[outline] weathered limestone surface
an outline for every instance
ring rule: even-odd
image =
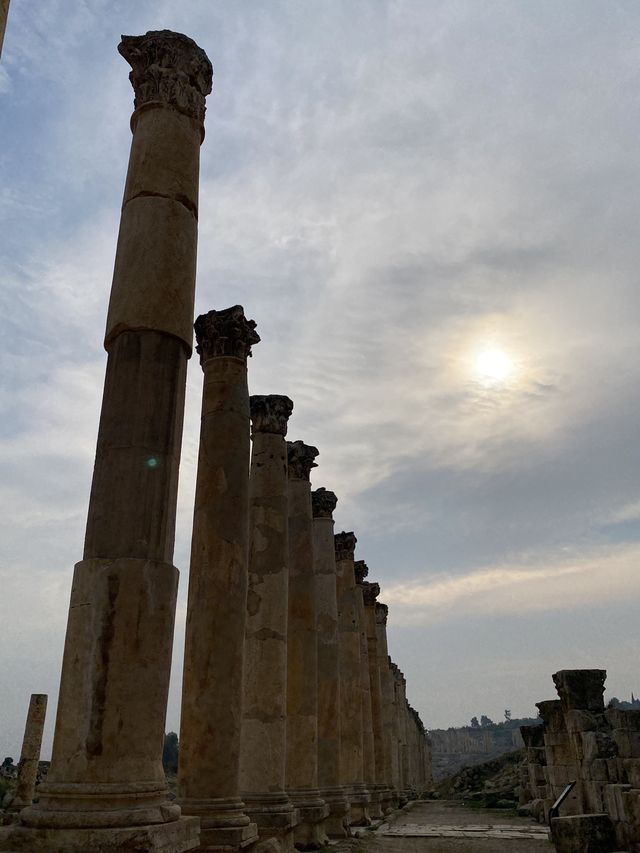
[[[365,618],[368,649],[368,658],[372,719],[372,726],[374,743],[375,781],[380,801],[380,806],[383,814],[391,810],[392,806],[392,798],[389,779],[386,772],[384,739],[382,713],[382,687],[380,671],[380,663],[378,651],[378,637],[376,617],[376,610],[377,598],[380,593],[379,584],[363,582],[362,586],[365,611]]]
[[[131,79],[136,95],[136,111],[132,119],[133,141],[118,242],[105,343],[108,359],[83,559],[75,568],[71,596],[51,768],[39,791],[39,802],[21,811],[22,824],[43,831],[22,830],[11,839],[14,849],[118,850],[134,835],[151,850],[187,850],[197,845],[197,822],[180,819],[180,808],[169,800],[161,760],[172,645],[178,570],[172,565],[177,488],[187,360],[190,354],[195,278],[198,167],[205,97],[211,90],[212,70],[205,53],[189,38],[166,30],[123,39],[118,49],[132,67]],[[161,137],[179,127],[170,151]],[[170,186],[162,177],[174,169]]]
[[[18,769],[16,793],[11,804],[12,810],[18,810],[31,805],[34,796],[47,704],[48,698],[46,694],[32,694],[30,700]]]
[[[360,664],[362,699],[363,764],[363,771],[365,782],[370,795],[369,812],[371,818],[375,820],[380,819],[383,815],[381,804],[380,791],[376,780],[375,749],[369,660],[367,626],[364,601],[364,590],[363,585],[368,574],[368,568],[364,560],[354,561],[354,569],[356,581],[358,619],[360,639]]]
[[[394,685],[389,663],[388,647],[386,627],[388,615],[388,605],[376,601],[375,610],[378,663],[378,668],[380,676],[381,696],[381,719],[383,742],[383,757],[385,772],[385,777],[389,783],[390,790],[388,808],[398,808],[397,757],[394,740]],[[396,762],[392,761],[396,755]]]
[[[309,476],[318,452],[316,448],[297,441],[288,443],[289,562],[288,642],[287,647],[287,746],[286,779],[287,791],[293,803],[300,811],[300,822],[294,830],[296,846],[302,849],[316,849],[328,842],[325,823],[329,810],[318,790],[318,686],[316,596],[313,549],[313,524]]]
[[[363,736],[362,721],[362,685],[361,650],[358,598],[362,595],[355,585],[354,554],[357,540],[354,532],[343,532],[334,535],[336,567],[337,602],[338,606],[341,728],[341,752],[343,785],[349,789],[352,826],[368,826],[371,822],[369,811],[370,795],[364,780]]]
[[[253,444],[250,481],[250,529],[249,574],[245,644],[244,695],[240,779],[242,795],[248,816],[257,824],[260,841],[276,837],[283,851],[292,851],[294,844],[293,829],[300,817],[285,790],[288,598],[288,547],[287,449],[285,440],[288,419],[293,409],[293,402],[286,396],[269,395],[250,397]]]
[[[346,791],[342,784],[341,763],[340,674],[339,667],[338,620],[333,512],[337,503],[337,498],[333,492],[320,488],[312,492],[314,573],[316,581],[318,677],[318,784],[321,795],[331,810],[325,822],[328,835],[337,838],[346,837],[349,833],[350,806]]]
[[[250,452],[247,359],[258,340],[254,322],[246,319],[241,305],[222,311],[211,311],[197,318],[195,328],[201,365],[204,373],[200,443],[197,474],[186,626],[178,783],[178,794],[184,813],[200,816],[202,849],[223,845],[237,848],[258,834],[244,811],[239,782],[243,678],[243,658],[248,579],[249,460]]]

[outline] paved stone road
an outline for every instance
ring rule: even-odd
[[[500,812],[492,812],[467,809],[456,802],[417,802],[410,810],[402,814],[388,825],[383,824],[376,832],[367,833],[361,841],[363,853],[553,853],[554,847],[548,842],[545,828],[527,819],[507,816]]]

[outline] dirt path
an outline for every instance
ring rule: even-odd
[[[546,840],[543,827],[529,820],[512,816],[496,811],[474,810],[465,808],[456,802],[429,801],[417,803],[408,811],[403,813],[388,825],[381,826],[377,831],[367,834],[362,840],[363,853],[553,853],[553,846]]]

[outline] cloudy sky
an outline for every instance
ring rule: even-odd
[[[206,50],[215,67],[214,93],[209,97],[202,165],[197,312],[242,303],[263,337],[250,363],[251,392],[288,394],[295,403],[289,434],[321,449],[313,481],[338,493],[337,529],[356,530],[359,551],[388,604],[390,651],[407,676],[409,697],[428,727],[464,724],[473,715],[532,714],[535,701],[554,697],[551,672],[568,667],[605,667],[610,695],[640,693],[638,603],[640,592],[640,370],[639,109],[640,7],[627,0],[183,0],[12,0],[0,72],[1,395],[0,448],[0,753],[18,756],[29,693],[48,692],[51,700],[44,755],[50,748],[72,567],[81,556],[105,364],[102,342],[129,144],[133,94],[126,64],[115,50],[121,34],[168,28],[189,34]],[[175,561],[182,574],[167,728],[177,729],[188,557],[197,452],[201,370],[193,359],[189,372]]]

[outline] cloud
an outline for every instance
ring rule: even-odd
[[[627,545],[614,548],[599,548],[583,554],[567,555],[535,554],[530,561],[486,567],[457,576],[448,574],[386,586],[383,597],[400,623],[437,623],[448,619],[454,611],[457,619],[466,616],[499,618],[506,615],[539,612],[575,610],[596,605],[614,604],[637,596],[640,586],[636,571],[640,560],[640,545]]]

